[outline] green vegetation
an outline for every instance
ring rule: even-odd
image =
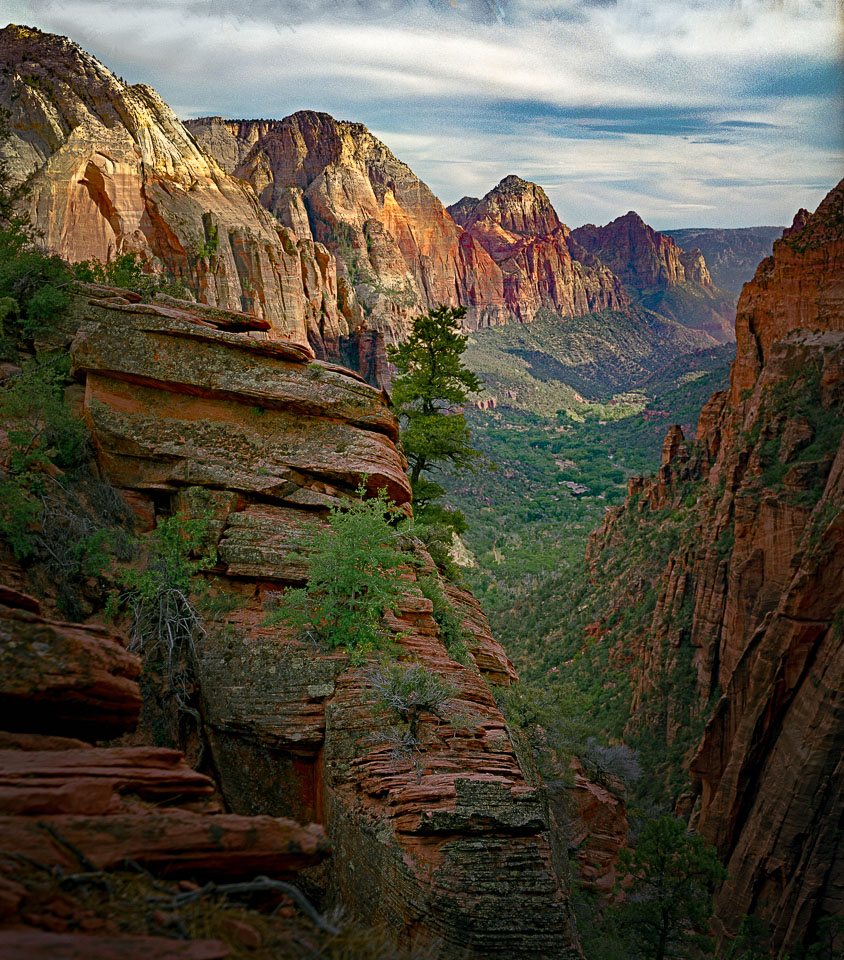
[[[423,735],[421,725],[426,714],[436,719],[461,723],[461,718],[448,703],[458,695],[457,688],[445,678],[421,664],[393,661],[375,669],[368,675],[373,697],[380,712],[387,715],[393,722],[388,728],[373,735],[373,742],[390,746],[394,762],[399,763],[416,754],[417,779],[421,779],[421,755],[424,750]]]
[[[309,536],[304,546],[310,560],[307,587],[288,590],[267,618],[267,623],[286,623],[299,635],[332,647],[345,647],[353,653],[356,661],[362,661],[368,654],[390,647],[393,635],[384,622],[385,613],[396,608],[403,593],[398,569],[410,562],[410,556],[400,550],[408,534],[394,525],[397,510],[382,489],[375,498],[364,499],[366,491],[362,485],[356,493],[360,499],[349,501],[348,505],[331,507],[327,527]]]
[[[198,590],[197,574],[214,564],[215,556],[201,553],[208,526],[208,519],[180,513],[159,522],[148,538],[146,564],[140,569],[126,568],[120,576],[124,592],[112,600],[112,611],[116,603],[126,605],[132,613],[130,649],[143,653],[148,661],[156,657],[165,661],[169,675],[174,676],[177,663],[188,657],[197,638],[204,630],[193,594]]]
[[[210,211],[202,214],[202,220],[204,231],[204,242],[199,248],[197,255],[200,258],[209,258],[217,253],[219,245],[219,228],[215,223],[214,225]]]
[[[542,310],[530,324],[512,324],[480,330],[471,333],[466,352],[466,364],[484,381],[486,393],[512,408],[554,418],[560,409],[599,413],[589,405],[608,402],[616,394],[624,393],[659,369],[676,362],[678,353],[684,353],[684,365],[677,374],[688,371],[702,340],[698,334],[646,310],[633,309],[623,312],[610,312],[562,319]],[[723,348],[699,349],[700,367],[705,369],[708,356],[727,353]]]
[[[444,487],[430,479],[431,472],[440,472],[447,466],[458,472],[472,468],[479,454],[471,445],[470,431],[465,416],[457,410],[471,395],[479,392],[481,385],[478,379],[461,361],[468,337],[460,333],[458,323],[465,315],[465,309],[439,306],[416,318],[406,341],[398,347],[388,347],[388,358],[397,370],[392,386],[393,404],[402,425],[401,441],[407,459],[417,518],[421,521],[448,522],[446,512],[434,509],[433,502],[444,494]]]
[[[99,283],[131,290],[145,299],[152,299],[159,293],[182,299],[189,297],[189,293],[183,284],[166,275],[149,272],[149,262],[137,253],[124,253],[105,263],[94,260],[81,261],[73,265],[73,275],[75,279],[84,282]]]
[[[445,477],[449,503],[465,514],[469,529],[462,537],[478,565],[463,572],[490,616],[504,613],[547,578],[574,576],[589,532],[597,525],[607,507],[623,502],[629,477],[650,473],[659,466],[663,439],[670,423],[683,423],[687,436],[693,432],[700,409],[713,392],[727,384],[728,347],[674,361],[645,382],[637,409],[607,402],[573,419],[567,409],[548,417],[500,405],[496,410],[470,410],[467,416],[474,442],[486,460],[498,465],[494,472],[478,470],[469,483],[459,477]],[[515,623],[503,617],[495,624],[496,634],[518,660],[520,650],[511,651]],[[677,381],[691,367],[701,375],[680,386]],[[517,664],[529,669],[527,660]]]
[[[687,832],[683,822],[670,816],[664,816],[646,823],[637,838],[634,850],[622,850],[621,864],[633,879],[626,888],[626,901],[614,910],[612,927],[627,951],[624,955],[633,960],[664,960],[689,957],[691,951],[706,951],[711,941],[707,932],[712,909],[712,894],[715,887],[726,879],[726,871],[718,860],[714,848],[706,844],[702,837]]]
[[[439,627],[440,637],[445,646],[448,653],[453,659],[467,667],[473,664],[460,621],[439,585],[438,581],[433,577],[428,576],[418,578],[417,585],[424,596],[433,603],[433,616]]]
[[[86,454],[86,433],[81,420],[73,415],[64,400],[63,389],[69,367],[66,356],[42,362],[30,361],[19,375],[6,382],[0,390],[0,419],[6,427],[8,443],[0,456],[0,534],[19,559],[25,559],[33,552],[38,522],[50,486],[55,483],[53,468],[76,466]]]

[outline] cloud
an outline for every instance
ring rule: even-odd
[[[840,31],[835,0],[503,0],[255,0],[236,9],[226,0],[29,0],[35,26],[69,35],[129,81],[151,83],[181,115],[280,116],[308,107],[368,124],[446,200],[457,199],[465,183],[482,193],[493,183],[485,179],[493,169],[569,184],[558,168],[579,165],[577,217],[599,219],[584,209],[587,200],[606,213],[616,201],[624,211],[637,202],[655,213],[708,210],[722,224],[737,217],[790,219],[789,210],[808,203],[805,184],[829,178],[841,149],[841,127],[836,115]],[[724,189],[708,185],[711,195],[703,198],[699,185],[737,167],[747,167],[753,180],[783,180],[782,165],[793,178],[766,193],[763,210],[724,198]],[[622,171],[605,178],[607,159]],[[774,145],[788,153],[784,161],[776,160]],[[758,204],[764,190],[747,188]]]

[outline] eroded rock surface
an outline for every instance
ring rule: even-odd
[[[570,248],[570,231],[559,219],[547,196],[539,186],[511,175],[505,178],[480,201],[464,198],[448,210],[482,248],[486,250],[503,272],[505,301],[510,312],[520,320],[527,322],[533,319],[541,308],[563,317],[623,308],[630,303],[619,278],[595,258],[583,257],[582,263]]]
[[[729,392],[716,394],[702,412],[694,443],[673,427],[665,442],[662,466],[655,478],[632,480],[626,505],[610,512],[589,548],[596,575],[609,557],[606,548],[633,551],[642,535],[651,540],[679,521],[682,541],[652,584],[658,595],[652,617],[641,636],[628,638],[626,655],[634,673],[633,722],[649,724],[648,711],[662,703],[660,689],[680,675],[696,684],[696,704],[684,721],[678,697],[669,697],[663,728],[670,739],[694,717],[708,721],[701,741],[686,756],[699,797],[691,822],[718,849],[730,876],[716,896],[715,926],[722,943],[737,935],[743,914],[753,914],[771,925],[773,951],[786,951],[817,936],[820,919],[844,913],[840,821],[844,808],[844,715],[840,694],[844,680],[844,451],[841,438],[844,404],[844,309],[842,283],[844,185],[838,184],[816,211],[775,243],[772,257],[762,263],[740,298],[737,327],[738,349]],[[612,585],[624,604],[640,602],[648,571],[639,569],[636,576]]]
[[[507,685],[516,675],[472,596],[442,579],[421,544],[416,549],[420,567],[405,570],[406,594],[389,624],[405,654],[452,680],[457,691],[447,720],[430,717],[422,724],[421,749],[410,759],[397,759],[383,734],[393,722],[378,706],[371,688],[371,666],[351,667],[346,652],[322,649],[264,623],[267,604],[287,585],[303,583],[307,575],[306,536],[322,525],[327,507],[355,496],[361,481],[372,491],[382,487],[405,509],[410,500],[405,461],[396,445],[397,425],[383,394],[348,371],[299,355],[282,343],[191,321],[189,304],[176,310],[88,297],[71,351],[75,374],[85,385],[84,409],[101,466],[142,517],[178,511],[209,517],[209,545],[218,551],[213,592],[232,609],[211,620],[197,651],[197,701],[223,799],[235,814],[315,820],[324,825],[335,853],[328,871],[330,893],[357,915],[386,924],[397,938],[408,944],[442,943],[447,957],[560,957],[579,953],[568,916],[564,853],[551,847],[540,783],[523,767],[486,681]],[[462,622],[470,657],[469,667],[450,659],[430,603],[414,584],[423,574],[436,579]]]
[[[340,298],[334,257],[311,237],[301,238],[265,211],[249,186],[229,175],[207,154],[159,96],[146,84],[127,85],[70,40],[11,24],[0,31],[0,102],[11,114],[11,142],[3,147],[15,179],[31,176],[30,214],[47,247],[72,262],[91,258],[106,261],[121,253],[140,253],[166,269],[206,304],[258,314],[270,322],[270,335],[294,340],[336,343],[356,328],[360,315],[351,292]]]
[[[63,623],[41,617],[35,599],[4,586],[0,591],[0,650],[2,657],[0,692],[0,726],[14,725],[12,732],[0,732],[0,952],[5,957],[106,957],[124,960],[153,954],[187,960],[227,956],[229,948],[220,940],[171,941],[165,937],[119,936],[127,928],[98,913],[81,886],[65,879],[85,871],[89,884],[111,888],[106,871],[131,869],[162,877],[190,877],[184,889],[200,889],[195,881],[250,880],[259,874],[288,879],[325,858],[330,850],[322,827],[268,816],[252,817],[221,813],[212,780],[190,768],[178,750],[144,746],[100,747],[59,734],[82,732],[92,741],[135,729],[141,708],[138,658],[124,650],[119,635],[94,626]]]
[[[366,309],[369,324],[382,331],[392,340],[403,338],[410,317],[440,303],[467,307],[466,327],[473,328],[504,322],[509,317],[503,298],[501,271],[473,239],[465,235],[426,185],[361,124],[336,121],[327,114],[303,110],[280,121],[224,121],[217,117],[188,121],[187,126],[204,148],[237,176],[251,183],[262,204],[302,240],[311,237],[329,247],[337,257],[346,283],[355,289]]]

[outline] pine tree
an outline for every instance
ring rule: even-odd
[[[465,307],[454,308],[441,305],[414,319],[410,336],[401,346],[388,348],[388,358],[398,371],[393,383],[393,403],[402,425],[401,441],[409,466],[409,473],[417,516],[424,521],[426,509],[445,492],[443,488],[430,478],[430,474],[448,467],[459,470],[471,469],[479,454],[472,445],[469,426],[461,409],[471,394],[481,391],[481,381],[463,365],[462,356],[469,338],[460,332],[458,323],[465,315]],[[442,520],[443,510],[429,510],[429,519]]]

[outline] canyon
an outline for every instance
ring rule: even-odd
[[[226,120],[216,117],[183,121],[145,84],[127,85],[71,41],[12,24],[0,31],[0,101],[10,113],[10,141],[3,149],[14,179],[30,178],[30,214],[47,248],[72,262],[138,253],[152,268],[174,277],[198,302],[266,317],[271,335],[310,344],[318,356],[348,364],[378,384],[388,379],[382,344],[402,340],[414,315],[440,303],[466,308],[466,329],[534,319],[541,311],[560,319],[607,310],[626,312],[634,305],[663,312],[668,324],[682,327],[687,316],[702,314],[691,323],[697,348],[732,339],[729,299],[714,288],[699,252],[687,253],[642,223],[632,235],[610,223],[599,256],[561,222],[541,188],[510,175],[480,201],[465,198],[448,211],[421,180],[361,124],[337,121],[328,115],[305,110],[281,120]],[[645,294],[628,283],[627,261],[653,278]]]
[[[703,409],[693,438],[674,425],[666,435],[660,468],[654,477],[631,478],[625,504],[610,509],[588,544],[589,579],[579,593],[566,593],[568,608],[552,632],[533,641],[535,651],[561,634],[565,639],[555,663],[577,651],[604,673],[607,694],[626,702],[624,740],[650,752],[652,776],[663,778],[662,792],[697,832],[714,844],[729,874],[715,897],[714,928],[722,951],[739,935],[744,917],[753,917],[769,931],[769,954],[780,957],[819,936],[821,920],[843,914],[839,824],[842,813],[844,726],[840,698],[844,674],[842,510],[844,305],[841,282],[844,251],[844,184],[837,185],[812,216],[801,212],[744,289],[737,308],[737,353],[727,390],[716,393]],[[514,616],[541,601],[538,595],[517,605]],[[553,596],[553,583],[540,596]]]
[[[401,600],[385,620],[402,658],[449,680],[452,718],[424,717],[416,758],[396,758],[376,695],[377,668],[266,620],[281,593],[307,583],[309,545],[332,511],[383,490],[405,515],[413,512],[398,423],[391,409],[385,345],[403,340],[413,316],[439,303],[464,306],[467,332],[513,323],[565,325],[582,317],[620,318],[659,362],[737,341],[729,386],[705,404],[693,439],[672,425],[656,476],[630,478],[626,503],[608,510],[589,543],[586,591],[534,645],[571,644],[552,669],[562,676],[599,647],[607,664],[606,699],[629,697],[623,740],[657,742],[659,762],[646,772],[691,827],[715,846],[730,875],[715,897],[714,933],[724,952],[750,916],[768,925],[773,956],[816,938],[822,918],[844,915],[841,844],[844,650],[844,449],[840,435],[844,402],[844,186],[838,184],[813,215],[801,210],[733,305],[706,265],[732,283],[730,243],[754,256],[767,227],[745,238],[678,231],[688,250],[631,212],[603,226],[566,227],[539,185],[508,175],[482,198],[465,197],[448,208],[364,126],[306,110],[280,120],[179,119],[149,86],[125,84],[73,42],[12,25],[0,31],[0,100],[12,117],[4,155],[15,181],[29,177],[28,210],[46,248],[70,262],[132,254],[183,284],[187,299],[75,281],[70,314],[34,346],[69,354],[68,397],[89,431],[91,476],[115,491],[136,533],[152,534],[173,518],[203,523],[204,581],[215,597],[178,698],[164,664],[128,652],[129,619],[106,622],[104,584],[89,576],[76,619],[65,617],[47,567],[0,550],[0,949],[18,955],[222,957],[240,937],[262,939],[260,921],[229,916],[225,935],[178,940],[141,917],[126,931],[73,895],[76,871],[101,875],[133,863],[156,883],[245,881],[262,873],[299,883],[325,912],[336,904],[404,950],[440,950],[446,957],[582,958],[573,912],[572,880],[609,903],[616,894],[619,850],[628,842],[624,790],[591,781],[575,762],[567,789],[573,824],[563,831],[525,737],[506,720],[500,697],[519,677],[475,597],[415,539],[405,546]],[[466,638],[466,660],[454,658],[426,585],[434,582]],[[518,599],[514,619],[548,596]],[[309,934],[319,947],[327,911]],[[61,882],[48,895],[38,870]],[[289,947],[297,924],[281,923]]]

